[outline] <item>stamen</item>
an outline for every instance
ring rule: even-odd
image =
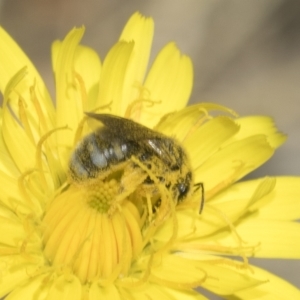
[[[228,108],[222,105],[217,104],[213,103],[207,103],[203,102],[199,105],[201,105],[201,107],[209,111],[222,111],[227,113],[235,117],[238,117],[238,115],[235,111]]]
[[[156,250],[156,254],[160,254],[170,248],[177,236],[178,230],[178,224],[175,211],[175,204],[169,191],[165,186],[161,184],[155,175],[143,164],[139,160],[133,156],[132,158],[133,162],[139,166],[150,178],[154,182],[158,189],[162,198],[161,199],[161,204],[158,212],[156,213],[154,221],[150,223],[149,227],[147,228],[147,232],[144,237],[144,247],[147,245],[154,233],[160,226],[164,222],[169,213],[172,217],[173,225],[173,231],[169,241],[165,243],[163,247],[157,251]]]
[[[50,136],[55,132],[59,130],[64,130],[68,129],[68,127],[67,125],[62,127],[56,128],[48,132],[44,135],[42,136],[38,142],[36,149],[36,165],[38,170],[40,170],[40,175],[41,181],[45,188],[47,187],[47,182],[43,168],[43,164],[42,149],[43,144],[47,139]]]
[[[32,262],[34,262],[34,260],[35,260],[33,256],[29,254],[26,250],[27,246],[30,242],[30,233],[22,242],[20,248],[19,247],[19,252],[21,255],[22,256],[28,260]]]
[[[227,177],[227,179],[222,181],[219,183],[214,187],[208,191],[205,192],[205,196],[207,202],[208,201],[211,199],[218,193],[222,190],[231,185],[240,175],[244,170],[245,164],[245,162],[240,161],[236,161],[240,164],[238,166],[234,167],[234,169],[232,175]]]
[[[190,235],[193,240],[193,236],[194,235],[190,234],[184,237],[183,237],[179,240],[178,238],[172,250],[177,252],[180,251],[184,252],[197,251],[209,252],[218,253],[225,255],[225,254],[238,256],[242,251],[246,256],[251,256],[255,253],[255,249],[256,249],[260,246],[259,244],[251,246],[242,246],[242,250],[240,246],[234,247],[225,246],[219,245],[210,245],[193,242],[189,243],[189,239],[188,238]]]
[[[136,111],[139,110],[139,115],[140,115],[142,104],[144,102],[149,104],[148,108],[149,107],[152,107],[153,105],[161,103],[161,100],[156,101],[152,100],[149,98],[150,94],[150,92],[147,88],[143,86],[138,82],[137,81],[134,85],[134,87],[138,89],[138,94],[137,99],[133,101],[129,104],[127,108],[124,117],[130,119],[139,120],[140,116],[133,118],[134,110]]]
[[[141,286],[148,281],[151,274],[151,269],[153,262],[154,255],[151,255],[148,262],[146,269],[143,273],[143,275],[141,278],[133,277],[129,277],[125,279],[120,279],[117,283],[118,286],[126,288],[130,288],[137,287]],[[138,269],[139,271],[140,273],[140,269]]]
[[[119,271],[118,276],[122,277],[122,273],[126,275],[130,267],[131,262],[133,258],[134,251],[138,249],[133,249],[134,247],[133,242],[135,237],[130,236],[125,228],[131,228],[130,224],[127,223],[133,220],[127,217],[129,216],[125,214],[127,213],[120,213],[112,218],[113,229],[114,229],[115,240],[117,243],[117,248],[118,252],[117,261],[118,259],[117,270]],[[112,275],[114,274],[114,280],[117,274],[113,272]],[[124,212],[128,209],[124,208]]]
[[[136,98],[144,99],[150,96],[151,93],[149,89],[142,85],[139,81],[135,81],[133,85],[133,88],[136,88],[138,90],[139,94],[140,95]]]
[[[203,278],[195,281],[189,282],[181,282],[183,281],[178,282],[174,282],[163,279],[158,277],[153,274],[151,274],[151,281],[155,282],[161,285],[161,286],[165,286],[174,289],[192,289],[200,286],[207,280],[208,276],[206,272],[202,269],[198,269],[201,270],[203,273]]]
[[[196,120],[195,124],[193,124],[190,128],[190,129],[183,138],[181,142],[183,143],[189,136],[195,132],[195,130],[196,130],[206,122],[211,119],[214,118],[208,114],[207,110],[203,108],[199,108],[199,112],[203,113],[204,115],[201,114],[201,117],[197,120]]]
[[[25,109],[25,108],[24,104],[26,103],[24,99],[21,95],[19,95],[19,99],[18,103],[19,109],[19,117],[22,124],[27,135],[33,144],[35,144],[35,142],[31,128],[29,123]]]
[[[248,258],[246,257],[243,244],[247,243],[246,242],[242,240],[242,239],[236,230],[236,229],[233,224],[228,218],[224,212],[212,206],[208,205],[206,209],[210,210],[217,213],[217,215],[221,217],[229,227],[229,228],[236,240],[238,245],[238,248],[236,248],[240,251],[238,253],[242,258],[245,264],[248,264]]]
[[[254,271],[249,264],[248,261],[243,263],[239,262],[240,261],[235,261],[232,259],[225,259],[220,258],[220,259],[213,260],[209,260],[209,264],[210,263],[218,265],[225,265],[236,268],[238,270],[249,270],[253,275],[254,273]]]
[[[86,116],[84,116],[78,124],[74,137],[73,145],[76,146],[80,139],[81,139],[84,125],[87,120],[88,117]]]
[[[86,110],[87,109],[86,105],[88,104],[88,96],[87,91],[84,80],[83,79],[81,75],[75,71],[73,71],[73,75],[75,79],[74,81],[76,86],[76,82],[78,83],[81,96],[82,105],[84,109],[82,110]],[[90,112],[94,112],[101,109],[110,108],[112,101],[102,106],[101,106],[88,111]]]
[[[46,120],[40,105],[40,103],[37,97],[35,90],[36,86],[36,82],[34,82],[34,85],[30,87],[30,93],[32,102],[36,110],[36,112],[40,122],[42,130],[42,132],[49,132]]]
[[[74,137],[73,145],[76,146],[79,141],[82,137],[83,133],[83,130],[84,126],[88,119],[87,115],[85,115],[78,124]],[[107,108],[111,109],[110,108],[112,103],[112,101],[107,104],[96,108],[90,111],[91,112],[95,112],[99,110],[103,110]]]
[[[8,82],[5,89],[3,97],[4,99],[4,105],[6,105],[8,101],[9,97],[9,96],[15,89],[20,82],[26,77],[27,71],[27,66],[25,66],[16,73]]]
[[[94,109],[90,111],[92,112],[98,112],[96,111],[107,109],[111,111],[111,106],[113,102],[114,101],[111,101],[106,104],[101,106],[99,106]]]
[[[73,75],[77,81],[79,85],[79,89],[81,94],[81,97],[83,106],[83,108],[86,103],[87,105],[88,99],[86,89],[86,87],[83,79],[81,75],[75,71],[73,71]]]
[[[22,174],[21,175],[18,179],[18,186],[21,193],[28,203],[32,205],[33,203],[29,195],[26,190],[25,185],[25,181],[27,176],[33,172],[33,170],[29,170],[31,171],[27,171]]]
[[[151,107],[155,105],[155,104],[159,104],[163,101],[159,100],[155,101],[150,99],[137,99],[130,103],[127,108],[125,114],[125,118],[126,118],[130,119],[134,113],[134,111],[141,110],[141,104],[143,103],[147,103],[149,104],[148,107]],[[136,119],[135,117],[134,119]]]
[[[39,177],[38,173],[41,171],[37,169],[33,169],[32,172],[28,173],[27,178],[28,176],[28,180],[26,181],[26,185],[27,191],[30,191],[30,196],[31,194],[34,198],[33,199],[38,201],[39,205],[39,209],[42,208],[42,210],[45,206],[45,203],[49,200],[49,196],[46,190],[45,189],[41,189]]]

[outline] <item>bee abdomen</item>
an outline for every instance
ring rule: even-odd
[[[70,167],[71,175],[73,179],[77,179],[96,178],[99,174],[99,173],[108,169],[110,165],[115,165],[127,159],[129,153],[127,145],[118,141],[112,141],[108,144],[102,145],[101,141],[97,137],[94,133],[92,133],[84,138],[74,151],[70,161]]]

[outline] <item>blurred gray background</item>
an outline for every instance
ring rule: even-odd
[[[85,25],[86,29],[83,43],[96,49],[102,58],[117,39],[124,25],[131,14],[138,10],[143,14],[155,18],[155,31],[153,57],[164,44],[171,40],[175,41],[181,50],[193,59],[195,70],[195,80],[191,103],[202,101],[216,102],[227,106],[237,111],[240,115],[263,114],[272,116],[281,130],[289,135],[288,141],[281,147],[270,161],[254,173],[251,177],[270,175],[300,175],[300,0],[294,0],[160,0],[88,0],[84,1],[78,0],[0,0],[0,23],[17,41],[35,64],[52,92],[54,88],[50,62],[50,47],[53,40],[62,39],[69,30],[75,26]],[[254,262],[285,278],[300,288],[300,261],[285,261],[255,260]]]

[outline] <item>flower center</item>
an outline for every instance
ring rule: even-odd
[[[94,209],[100,213],[107,213],[109,209],[117,194],[119,186],[116,180],[112,179],[111,181],[107,182],[100,181],[99,184],[91,186],[91,187],[92,188],[87,191],[87,203],[90,207]]]
[[[112,214],[108,213],[115,201],[116,195],[120,188],[119,183],[114,179],[107,181],[100,181],[96,184],[88,185],[72,185],[65,191],[59,195],[53,200],[48,209],[43,220],[44,230],[44,254],[51,264],[61,270],[65,269],[70,270],[79,277],[82,283],[90,282],[97,279],[113,280],[119,276],[127,274],[131,264],[135,257],[139,254],[143,247],[142,230],[144,223],[141,219],[140,213],[135,205],[127,199],[124,199],[117,207]]]

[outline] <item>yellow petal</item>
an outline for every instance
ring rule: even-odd
[[[265,116],[249,116],[247,117],[240,118],[235,121],[241,126],[239,133],[235,136],[234,136],[233,140],[237,140],[242,139],[249,136],[259,134],[265,134],[269,143],[272,148],[277,148],[285,142],[286,138],[284,134],[278,132],[276,127],[272,118]]]
[[[74,60],[74,70],[79,76],[77,80],[78,89],[82,90],[83,93],[86,92],[87,99],[84,94],[82,97],[84,111],[91,111],[97,108],[96,103],[98,92],[100,76],[101,68],[101,64],[100,59],[96,52],[93,49],[79,45],[76,49]]]
[[[145,300],[153,299],[172,300],[193,300],[195,299],[199,300],[203,300],[208,299],[200,294],[194,291],[171,289],[164,286],[150,283],[149,283],[142,288],[133,290],[124,290],[122,294],[124,299]]]
[[[3,112],[3,116],[2,131],[4,140],[10,154],[21,173],[34,168],[35,168],[35,156],[36,150],[35,146],[20,125],[12,115],[7,104],[8,103],[4,103]]]
[[[174,43],[169,43],[159,53],[152,66],[147,77],[144,85],[149,94],[146,98],[158,102],[150,106],[146,104],[143,106],[142,113],[139,120],[144,124],[152,128],[157,123],[163,115],[183,108],[188,102],[192,87],[193,81],[193,67],[190,58],[180,53]]]
[[[239,201],[241,202],[246,201],[249,203],[247,209],[247,213],[252,212],[270,204],[271,200],[268,198],[276,189],[276,178],[271,177],[259,178],[261,179],[247,181],[243,182],[239,182],[231,186],[217,195],[212,199],[211,204],[215,207],[217,207],[228,214],[231,210],[230,206],[233,207],[237,205]],[[231,221],[234,219],[229,217]]]
[[[300,177],[276,177],[276,186],[273,192],[267,195],[265,199],[269,204],[261,208],[259,212],[259,218],[263,219],[284,220],[295,220],[300,219],[300,188],[299,190],[300,182]]]
[[[209,204],[205,205],[203,213],[200,216],[198,212],[200,204],[196,207],[194,211],[184,210],[179,210],[176,215],[178,225],[177,232],[177,239],[184,241],[185,237],[190,242],[196,242],[216,245],[215,241],[218,237],[213,238],[212,240],[210,234],[218,232],[222,229],[225,230],[221,236],[232,236],[228,226],[240,219],[245,215],[248,214],[254,205],[258,206],[260,202],[264,202],[264,196],[272,191],[274,187],[274,179],[270,178],[266,178],[265,180],[253,181],[251,188],[244,189],[244,185],[236,184],[216,196]],[[155,239],[166,242],[171,237],[167,234],[173,231],[173,224],[171,220],[167,220],[162,228],[159,229],[155,236]],[[193,236],[189,235],[192,230]]]
[[[300,258],[300,224],[295,222],[268,220],[263,220],[256,218],[256,214],[238,223],[235,229],[243,241],[243,246],[250,247],[251,254],[255,257],[276,258],[289,258],[291,259]],[[237,242],[232,238],[232,234],[225,233],[215,235],[213,240],[207,239],[207,244],[220,245],[227,247],[237,247]]]
[[[242,289],[258,285],[262,283],[262,281],[252,277],[250,272],[246,270],[243,271],[242,264],[237,262],[232,264],[229,260],[224,259],[220,259],[220,257],[206,256],[203,255],[201,259],[197,253],[196,255],[186,254],[182,253],[181,256],[173,255],[164,256],[163,262],[152,268],[152,273],[159,278],[163,279],[168,282],[175,282],[179,287],[184,283],[189,283],[196,279],[203,280],[199,286],[221,295],[229,295]]]
[[[58,131],[57,134],[59,147],[65,146],[70,148],[73,144],[73,136],[79,122],[83,118],[82,101],[80,92],[76,86],[74,68],[75,52],[84,32],[84,28],[80,29],[72,29],[61,44],[60,46],[57,42],[53,44],[53,68],[55,73],[56,95],[56,102],[57,112],[56,116],[57,123],[57,127],[67,126],[73,130],[73,133],[69,130]]]
[[[156,130],[169,136],[175,137],[177,139],[182,142],[190,135],[192,130],[197,129],[203,122],[207,121],[207,111],[203,108],[201,103],[186,107],[181,110],[165,115],[155,127],[155,131]]]
[[[83,94],[81,98],[85,110],[89,111],[96,108],[95,103],[97,98],[101,68],[101,64],[100,59],[97,53],[93,49],[81,45],[77,45],[74,54],[74,61],[73,59],[74,67],[74,82],[80,94]],[[55,41],[52,46],[52,60],[54,72],[55,73],[59,72],[59,68],[60,66],[56,64],[57,59],[64,47],[63,43],[59,41]]]
[[[209,198],[213,195],[239,179],[258,167],[271,157],[274,151],[270,146],[264,136],[260,135],[251,136],[242,140],[234,142],[230,144],[213,155],[203,164],[195,169],[195,181],[204,183],[207,198]]]
[[[151,281],[153,281],[160,285],[173,288],[176,287],[180,289],[190,289],[195,288],[200,285],[207,280],[205,271],[201,270],[199,262],[191,259],[187,259],[174,255],[164,255],[160,263],[155,261],[151,270]]]
[[[143,80],[144,82],[145,72],[148,64],[151,47],[152,43],[154,27],[154,23],[152,19],[143,17],[140,13],[135,13],[129,20],[124,28],[119,40],[129,42],[134,41],[134,47],[132,51],[130,60],[124,80],[124,87],[123,91],[122,102],[120,102],[121,108],[121,114],[124,115],[127,107],[132,101],[137,99],[139,92],[139,86],[142,86]]]
[[[263,280],[267,280],[267,282],[263,284],[256,287],[248,288],[234,294],[238,299],[251,300],[255,299],[260,300],[275,300],[296,299],[300,299],[300,290],[294,286],[282,279],[262,269],[252,266],[250,267],[255,271],[255,276],[260,278]]]
[[[197,292],[192,292],[182,291],[174,289],[169,289],[169,293],[173,296],[174,296],[174,299],[187,300],[195,300],[193,299],[200,300],[209,300],[209,299],[202,295]]]
[[[239,128],[236,123],[232,120],[226,117],[216,117],[205,124],[201,126],[191,134],[188,137],[184,142],[184,145],[188,151],[191,161],[192,166],[199,166],[213,154],[218,151],[223,142],[224,142],[232,136],[237,132]]]
[[[3,297],[16,288],[25,280],[28,279],[28,275],[31,272],[35,272],[36,268],[34,264],[28,262],[20,255],[12,255],[14,256],[8,255],[10,256],[2,256],[0,262],[2,273],[6,276],[1,275],[0,293],[0,297]],[[17,266],[10,266],[13,259],[16,263]]]
[[[12,212],[0,206],[0,229],[1,235],[0,240],[2,245],[18,248],[19,244],[19,242],[23,240],[25,237],[26,233],[24,232],[24,228],[22,223],[16,218]]]
[[[32,104],[29,87],[34,86],[43,112],[53,124],[54,120],[54,108],[48,91],[42,79],[31,62],[11,37],[6,33],[4,29],[0,27],[0,41],[1,45],[0,50],[0,89],[3,94],[12,77],[18,72],[25,67],[26,69],[26,75],[22,81],[14,88],[14,93],[10,96],[11,102],[14,106],[17,103],[16,98],[17,100],[20,94],[24,99],[28,107],[28,113],[30,114],[35,110]]]
[[[210,112],[214,111],[226,113],[232,116],[237,117],[238,115],[234,110],[230,109],[227,107],[219,104],[207,102],[201,102],[199,105],[208,112]]]
[[[213,199],[212,204],[207,205],[203,214],[200,221],[202,225],[199,224],[199,231],[204,236],[222,228],[228,228],[229,222],[233,224],[251,211],[260,206],[265,202],[264,196],[270,193],[274,188],[275,184],[275,180],[272,178],[266,178],[265,180],[252,182],[255,187],[252,191],[247,194],[241,188],[240,190],[238,184],[231,187],[228,189],[233,192],[231,193],[232,197],[226,201],[218,201],[219,198],[223,200],[222,193]],[[227,192],[225,189],[225,193]]]
[[[49,288],[49,285],[48,285],[43,282],[47,281],[49,274],[43,274],[43,275],[35,277],[32,278],[28,280],[23,284],[19,285],[13,292],[9,294],[10,295],[4,299],[8,300],[12,300],[29,299],[42,300],[47,299],[48,292]]]
[[[131,57],[132,52],[134,48],[134,42],[127,42],[121,41],[114,45],[107,55],[103,63],[103,66],[100,78],[99,92],[97,104],[98,107],[110,104],[111,113],[119,115],[123,114],[122,113],[121,108],[121,104],[123,100],[124,82],[127,73],[127,69],[129,61]]]
[[[221,213],[218,213],[214,210],[209,209],[208,205],[206,205],[204,213],[200,216],[197,216],[198,212],[192,211],[181,211],[177,212],[176,219],[178,226],[176,230],[178,240],[181,241],[178,245],[174,246],[175,249],[191,249],[190,242],[193,243],[194,242],[204,244],[215,244],[215,238],[213,241],[210,236],[210,235],[217,232],[222,229],[225,229],[226,236],[231,234],[231,233],[228,227],[228,222]],[[162,228],[161,227],[155,235],[155,239],[161,242],[166,242],[171,239],[170,235],[174,229],[173,224],[171,220],[167,220]],[[245,207],[247,207],[248,202],[240,201],[236,207],[236,211],[232,210],[230,213],[230,217],[235,219],[239,217],[241,213],[241,211],[245,211]],[[233,203],[229,203],[228,208],[231,204]],[[228,215],[225,216],[229,219]],[[223,233],[221,236],[223,237]],[[216,235],[216,239],[218,238]]]
[[[186,140],[189,139],[192,134],[203,126],[204,126],[207,121],[211,119],[208,112],[216,110],[222,116],[217,117],[222,119],[224,112],[234,115],[234,113],[225,107],[216,104],[210,103],[201,103],[188,106],[178,111],[173,112],[164,116],[160,121],[154,128],[156,130],[166,135],[174,137],[178,140],[183,144],[186,144]],[[230,128],[234,124],[229,124],[229,118],[225,116],[223,125]],[[224,128],[215,128],[221,130]],[[238,126],[235,124],[236,128]],[[234,121],[230,119],[232,122]]]
[[[12,158],[9,153],[7,146],[5,144],[3,137],[3,136],[1,133],[0,138],[0,158],[1,156],[0,165],[0,170],[6,174],[14,177],[18,177],[20,175],[19,171],[14,162]],[[0,117],[1,123],[2,123],[2,117],[3,113],[2,108],[0,108]],[[2,130],[3,132],[2,125],[2,124],[1,124],[0,129],[2,133]]]
[[[115,285],[111,285],[104,287],[102,287],[96,282],[92,284],[90,289],[89,292],[89,298],[87,299],[92,300],[104,299],[111,300],[122,300],[122,299],[118,290]]]
[[[249,271],[242,272],[238,272],[238,270],[233,267],[227,266],[229,267],[215,266],[213,265],[214,261],[210,263],[203,263],[199,266],[208,273],[207,274],[212,277],[205,282],[202,287],[214,293],[221,295],[229,295],[235,292],[249,287],[253,287],[262,283],[262,281],[252,278]],[[218,260],[217,256],[215,260]]]
[[[255,252],[255,257],[282,258],[300,258],[300,224],[295,222],[268,220],[262,220],[254,217],[241,223],[237,226],[237,230],[245,242],[250,245],[258,245],[258,248]]]
[[[18,211],[24,213],[28,213],[30,212],[30,208],[28,206],[29,203],[24,203],[18,185],[18,183],[15,178],[9,176],[1,171],[0,172],[0,183],[2,188],[1,191],[1,203],[13,210],[15,210],[17,206],[18,207]]]
[[[77,277],[72,275],[63,275],[58,278],[55,281],[51,287],[47,299],[52,300],[63,299],[67,300],[70,299],[74,300],[78,300],[82,299],[82,287],[81,283]]]

